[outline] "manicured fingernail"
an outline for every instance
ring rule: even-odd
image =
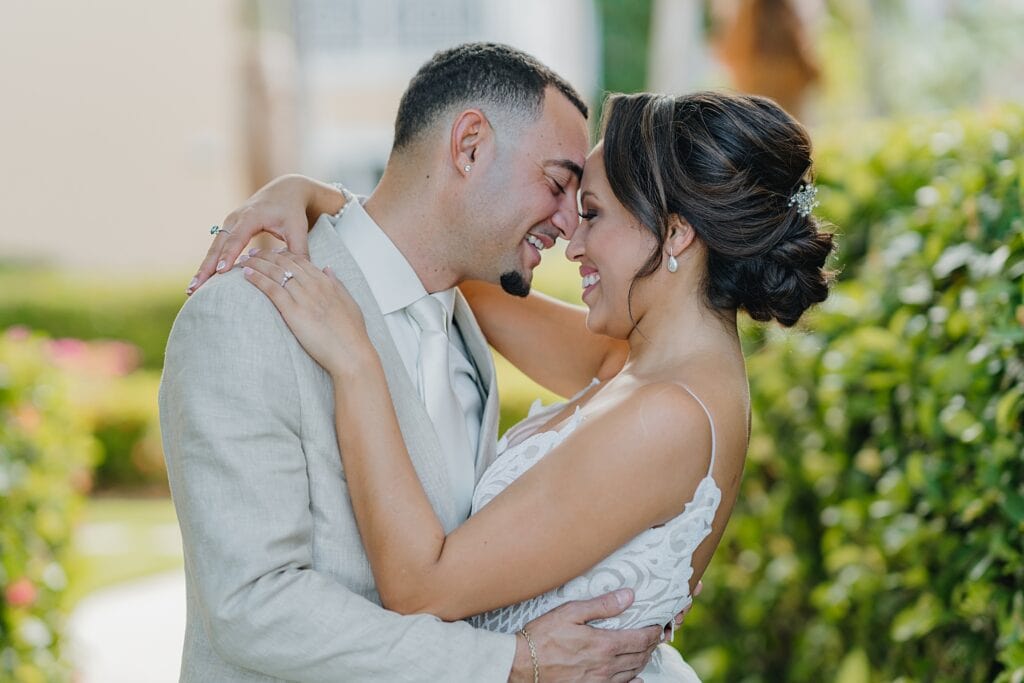
[[[187,289],[190,290],[195,288],[198,283],[198,279],[197,277],[193,277],[189,284]]]
[[[615,592],[615,597],[617,602],[621,608],[625,608],[629,604],[630,596],[630,592],[626,589],[622,589]]]
[[[190,294],[194,291],[193,290],[192,288],[187,288],[185,291],[186,295],[192,295]]]
[[[224,260],[220,260],[217,264],[216,268],[217,272],[222,270],[226,267],[226,263]]]
[[[252,274],[254,271],[252,268],[248,267],[244,267],[243,270],[244,275],[248,276]]]
[[[239,260],[240,264],[245,262],[250,258],[248,254],[244,254],[240,256]]]
[[[257,255],[260,251],[260,249],[255,247],[248,249],[248,255],[253,256]]]

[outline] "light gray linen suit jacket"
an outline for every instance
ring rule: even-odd
[[[288,681],[506,681],[514,655],[515,637],[470,628],[465,622],[445,623],[430,615],[401,616],[382,608],[352,511],[335,432],[332,382],[326,372],[304,352],[269,299],[235,270],[210,280],[187,301],[176,320],[168,342],[160,394],[160,415],[168,474],[184,542],[187,595],[187,620],[181,676],[182,682]],[[310,234],[311,260],[321,268],[329,264],[363,310],[369,334],[381,356],[403,434],[416,469],[436,513],[448,532],[458,525],[438,438],[365,279],[327,215],[321,217]],[[454,315],[487,391],[476,471],[477,480],[494,457],[498,405],[493,363],[484,339],[464,299],[458,295]]]

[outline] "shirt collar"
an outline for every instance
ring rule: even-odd
[[[384,316],[405,308],[428,294],[421,281],[408,261],[394,243],[365,210],[360,202],[354,200],[345,210],[337,224],[337,230],[342,241],[360,268]],[[432,294],[445,305],[450,323],[454,312],[455,287]]]

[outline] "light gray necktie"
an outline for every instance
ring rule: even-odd
[[[445,456],[453,491],[472,491],[474,486],[474,455],[471,451],[465,416],[452,384],[449,353],[450,345],[448,334],[449,318],[448,310],[439,299],[428,294],[405,309],[420,328],[420,350],[418,362],[419,387],[420,393],[437,433]],[[462,519],[468,515],[469,509],[460,511]]]

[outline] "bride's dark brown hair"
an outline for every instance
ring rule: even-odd
[[[613,95],[607,100],[603,120],[603,158],[610,186],[618,200],[657,239],[657,246],[637,274],[637,279],[651,275],[661,264],[671,216],[678,215],[687,220],[707,250],[706,302],[717,311],[746,310],[753,319],[763,321],[777,320],[784,326],[793,326],[809,306],[826,299],[831,276],[824,266],[833,249],[833,235],[822,231],[814,214],[802,215],[789,199],[811,179],[811,141],[804,127],[767,98],[712,92],[699,92],[675,98],[656,94]]]

